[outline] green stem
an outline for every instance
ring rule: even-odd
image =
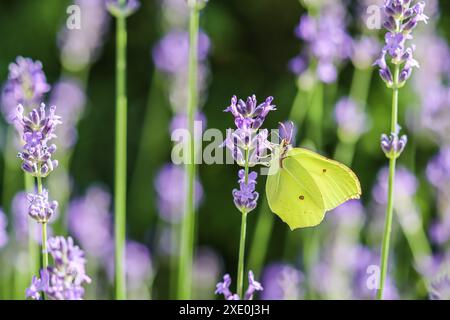
[[[394,204],[395,177],[396,159],[394,156],[389,159],[389,169],[388,192],[388,199],[385,222],[383,238],[382,242],[381,261],[380,285],[377,294],[377,299],[381,300],[383,297],[383,293],[388,266],[389,250]],[[394,75],[394,84],[391,115],[391,132],[395,132],[396,130],[398,119],[398,92],[399,66],[396,64]]]
[[[244,270],[245,248],[246,236],[246,232],[247,214],[246,209],[242,211],[241,227],[239,247],[238,265],[237,278],[237,293],[240,298],[243,299],[243,288]],[[245,149],[245,183],[248,184],[249,166],[248,164],[249,160],[249,151]]]
[[[47,242],[47,223],[42,223],[42,244],[41,242],[42,250],[42,269],[46,269],[48,265],[48,261]],[[39,175],[36,180],[37,180],[37,190],[38,194],[42,194],[43,190],[42,179]]]
[[[187,180],[185,210],[184,218],[182,222],[182,229],[180,243],[180,256],[178,290],[178,299],[190,299],[191,295],[192,281],[192,269],[194,245],[195,223],[195,206],[194,202],[195,196],[195,178],[196,174],[195,159],[195,150],[194,122],[197,105],[197,56],[198,44],[199,22],[199,10],[195,1],[190,4],[190,14],[189,37],[190,41],[189,52],[189,63],[188,70],[189,74],[188,87],[188,108],[187,112],[188,116],[189,137],[188,160],[186,164]]]
[[[115,142],[116,146],[115,151],[115,197],[114,201],[115,209],[115,293],[117,301],[126,299],[126,284],[124,262],[125,264],[125,248],[126,226],[126,191],[127,147],[127,108],[126,85],[126,52],[127,40],[126,21],[125,17],[118,16],[116,22],[116,120],[115,129],[116,133]]]

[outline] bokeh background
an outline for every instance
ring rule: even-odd
[[[253,268],[266,289],[262,298],[340,298],[369,299],[375,292],[367,287],[367,266],[378,263],[384,217],[383,169],[388,163],[379,146],[380,135],[389,131],[391,93],[378,76],[376,67],[364,66],[358,75],[370,81],[367,99],[360,102],[365,109],[364,128],[354,137],[345,134],[345,124],[336,123],[335,107],[340,99],[348,96],[357,70],[351,56],[338,62],[338,77],[335,82],[323,85],[324,101],[319,130],[314,119],[310,90],[289,68],[289,61],[309,47],[293,33],[302,15],[316,10],[296,0],[210,0],[201,14],[201,28],[209,38],[210,50],[201,63],[205,77],[200,95],[207,128],[217,128],[223,132],[234,125],[231,115],[223,112],[233,94],[243,99],[254,93],[260,101],[271,95],[278,109],[267,117],[264,127],[273,128],[289,117],[293,104],[308,111],[298,128],[297,144],[311,147],[332,158],[339,147],[341,161],[349,162],[361,181],[363,192],[362,201],[328,215],[318,228],[292,231],[266,208],[264,196],[265,177],[259,177],[257,188],[261,195],[258,207],[248,216],[247,268]],[[115,84],[115,51],[114,22],[106,12],[102,15],[102,1],[74,1],[82,5],[81,17],[95,21],[84,32],[90,33],[93,54],[87,63],[75,64],[62,54],[67,8],[73,2],[57,0],[0,1],[0,82],[4,83],[8,76],[8,65],[21,55],[42,62],[47,81],[53,87],[44,101],[59,101],[58,108],[75,108],[63,112],[71,117],[77,130],[76,142],[60,151],[61,167],[47,179],[54,198],[63,203],[58,219],[51,225],[54,234],[71,234],[82,247],[84,243],[70,228],[71,211],[80,228],[92,229],[92,234],[107,233],[113,208],[109,198],[113,191]],[[174,298],[172,272],[176,266],[176,240],[179,227],[174,219],[161,212],[160,193],[166,193],[174,204],[183,202],[177,171],[155,183],[161,169],[170,162],[171,143],[169,130],[174,114],[180,113],[173,90],[185,90],[186,81],[173,85],[176,77],[155,67],[152,51],[172,29],[186,30],[183,1],[142,0],[140,9],[128,19],[128,180],[127,233],[134,255],[127,260],[130,282],[130,298]],[[416,57],[423,66],[400,92],[400,122],[409,139],[407,148],[399,161],[400,167],[390,266],[389,289],[391,298],[429,298],[433,281],[443,286],[436,270],[445,271],[446,243],[450,236],[450,207],[448,203],[450,154],[445,147],[450,119],[450,98],[437,99],[427,84],[438,83],[440,92],[448,92],[450,1],[426,1],[429,25],[420,25],[416,32]],[[195,298],[221,298],[214,295],[215,283],[227,272],[235,276],[241,216],[233,204],[231,192],[237,185],[237,165],[199,165],[199,178],[203,192],[197,215],[197,251],[195,269]],[[8,219],[9,242],[0,248],[1,265],[0,298],[21,298],[27,283],[15,269],[25,270],[26,260],[16,237],[14,196],[24,188],[10,125],[2,118],[0,130],[0,183],[1,205]],[[87,298],[111,298],[111,263],[100,248],[113,245],[107,234],[87,249],[88,265],[94,280],[87,290]],[[383,30],[368,30],[361,24],[361,16],[367,6],[378,1],[342,1],[346,30],[356,40],[363,34],[382,41]],[[79,83],[79,92],[68,91],[52,98],[54,88],[66,78]],[[259,222],[264,240],[254,237]],[[318,145],[314,135],[321,130],[322,144]],[[360,120],[351,114],[346,124]],[[173,51],[173,55],[182,54],[181,48]],[[267,240],[267,249],[259,247]]]

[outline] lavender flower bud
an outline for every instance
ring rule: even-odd
[[[398,133],[399,135],[399,127],[396,132],[392,133],[388,137],[386,134],[382,134],[381,139],[381,147],[386,156],[389,158],[395,159],[398,158],[403,151],[406,146],[407,142],[407,136],[403,135],[399,138]]]
[[[39,223],[48,223],[54,214],[59,204],[55,201],[49,202],[48,196],[48,192],[45,188],[40,194],[38,193],[35,194],[33,193],[28,194],[27,197],[29,204],[29,216],[35,220]]]
[[[240,189],[234,189],[232,192],[234,200],[235,206],[243,213],[247,214],[256,208],[257,202],[259,195],[255,190],[257,174],[256,172],[251,172],[248,174],[247,181],[245,175],[245,170],[241,169],[238,174],[239,178],[238,182],[240,186]]]

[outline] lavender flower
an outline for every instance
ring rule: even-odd
[[[229,274],[225,274],[223,278],[223,282],[217,283],[216,287],[215,294],[223,294],[226,300],[240,300],[240,298],[237,294],[233,294],[230,290],[231,278]],[[253,300],[253,294],[257,291],[263,291],[263,287],[259,282],[255,281],[254,276],[252,271],[249,271],[248,275],[249,285],[244,297],[245,300]]]
[[[83,251],[73,243],[71,236],[67,240],[61,236],[48,239],[48,250],[52,257],[54,265],[48,267],[40,272],[40,278],[34,277],[32,281],[31,286],[27,289],[26,294],[27,298],[36,299],[40,299],[41,293],[45,293],[47,298],[53,300],[82,300],[84,293],[83,285],[91,281],[85,272],[85,266],[86,262]]]
[[[409,202],[411,201],[411,197],[416,193],[418,186],[418,182],[416,177],[407,169],[403,167],[399,167],[396,171],[396,187],[395,185],[396,206],[401,205],[401,203],[406,201]],[[379,171],[377,178],[377,182],[373,189],[372,193],[374,198],[377,203],[382,204],[387,204],[387,191],[388,185],[387,183],[389,175],[389,170],[386,166]]]
[[[86,251],[88,255],[98,258],[103,258],[111,252],[113,240],[112,227],[112,218],[110,213],[111,195],[100,187],[90,187],[87,191],[85,197],[76,198],[69,204],[68,211],[68,226],[70,231]]]
[[[265,158],[267,150],[271,150],[271,145],[268,140],[268,130],[258,130],[262,125],[268,113],[277,108],[272,104],[273,98],[271,97],[266,98],[265,102],[258,105],[254,94],[253,96],[247,98],[246,102],[233,96],[231,100],[231,104],[224,112],[231,112],[234,117],[235,123],[237,130],[233,131],[231,129],[227,131],[227,137],[223,144],[231,151],[233,158],[240,166],[244,166],[246,161],[251,168],[257,164],[263,164],[262,160]],[[244,155],[248,151],[248,160]]]
[[[8,242],[7,226],[7,222],[8,224],[7,218],[2,209],[0,207],[0,249],[5,246]]]
[[[337,122],[340,135],[343,139],[350,139],[354,140],[363,134],[367,130],[368,126],[368,122],[367,115],[365,114],[354,100],[348,97],[340,98],[335,107],[334,113],[336,122]]]
[[[372,64],[380,49],[380,45],[378,41],[374,37],[368,36],[363,36],[358,39],[353,40],[352,45],[352,50],[351,59],[353,64],[356,68],[364,70],[369,68]]]
[[[385,36],[385,44],[380,57],[375,63],[380,69],[380,76],[389,88],[399,88],[403,86],[411,75],[413,68],[419,66],[418,62],[413,57],[413,53],[415,46],[406,47],[406,41],[412,38],[411,32],[417,25],[421,21],[426,23],[428,18],[424,13],[425,2],[419,2],[411,7],[411,0],[386,0],[384,7],[384,12],[387,17],[384,26],[388,31]],[[392,64],[401,67],[398,79],[393,79],[391,70],[386,62],[386,55],[391,59]]]
[[[194,299],[206,299],[210,298],[212,290],[216,284],[216,280],[220,274],[221,269],[222,265],[221,260],[217,253],[213,250],[207,247],[202,247],[196,250],[193,267],[193,289]]]
[[[51,140],[56,137],[55,133],[55,129],[61,122],[61,118],[56,115],[56,107],[52,106],[47,113],[45,104],[41,104],[40,109],[33,109],[27,117],[23,115],[24,110],[22,105],[18,105],[14,121],[22,138],[25,143],[23,147],[23,151],[17,155],[22,161],[22,169],[36,177],[45,177],[58,166],[58,161],[50,159],[56,150],[56,145],[47,146]]]
[[[230,276],[229,274],[225,274],[223,277],[223,281],[218,283],[217,283],[216,287],[215,294],[223,294],[225,299],[227,300],[231,300],[229,298],[233,295],[230,290],[231,281],[232,281]]]
[[[140,2],[137,0],[126,0],[124,4],[121,4],[121,1],[117,0],[106,0],[106,7],[111,14],[116,17],[127,17],[131,15],[138,10],[140,6]]]
[[[290,63],[291,71],[297,74],[303,73],[306,70],[307,60],[312,59],[317,60],[317,65],[316,74],[319,80],[325,83],[331,83],[336,81],[337,75],[337,66],[344,60],[350,57],[351,53],[351,37],[347,34],[345,20],[345,9],[340,5],[333,4],[327,5],[321,9],[320,16],[314,17],[307,15],[302,16],[298,25],[295,30],[296,36],[307,44],[307,50],[295,58]]]
[[[70,29],[65,26],[58,35],[58,45],[60,49],[62,62],[65,67],[71,70],[77,71],[82,69],[96,60],[99,54],[104,38],[109,26],[109,16],[104,7],[104,0],[76,0],[72,2],[79,7],[82,14],[79,29],[75,28]]]
[[[145,287],[153,275],[151,255],[147,247],[144,245],[134,241],[127,241],[126,248],[126,273],[127,279],[128,289],[132,291],[137,289],[143,286]]]
[[[19,56],[16,58],[16,62],[9,65],[9,71],[8,80],[2,90],[2,110],[6,119],[10,122],[11,116],[18,104],[22,104],[26,107],[32,106],[42,101],[44,94],[50,90],[50,86],[46,81],[46,77],[42,69],[42,65],[40,61],[33,61],[32,59]]]
[[[301,288],[304,278],[302,273],[291,265],[280,263],[273,263],[264,269],[262,282],[265,289],[262,294],[262,300],[300,300],[303,295]]]
[[[400,138],[399,136],[400,128],[398,125],[397,128],[396,132],[391,133],[389,137],[385,134],[382,134],[381,139],[381,148],[385,154],[387,158],[398,158],[403,151],[406,146],[407,142],[407,136],[403,134]]]
[[[59,204],[55,201],[49,202],[48,195],[48,191],[45,189],[43,189],[42,193],[30,193],[26,196],[29,202],[29,216],[41,224],[49,222],[53,216]]]
[[[238,174],[239,178],[238,182],[240,186],[240,189],[234,189],[232,192],[235,206],[243,213],[248,213],[252,211],[252,210],[256,208],[257,202],[259,195],[255,190],[257,174],[256,172],[250,172],[248,175],[247,182],[245,179],[245,170],[241,169]]]
[[[240,99],[238,100],[236,96],[233,96],[231,100],[231,105],[224,112],[231,112],[235,119],[235,124],[237,128],[245,130],[250,129],[256,130],[260,128],[264,121],[267,115],[271,111],[276,110],[276,106],[272,105],[273,97],[267,97],[265,101],[257,106],[256,95],[251,95],[253,96],[247,98],[246,102]]]
[[[185,171],[183,167],[182,167],[171,164],[166,164],[159,172],[155,180],[155,187],[158,197],[158,212],[161,218],[172,223],[178,223],[183,216],[184,212],[183,206],[185,195],[184,189]],[[195,183],[195,206],[198,207],[201,202],[203,195],[203,188],[198,178]]]
[[[426,170],[426,175],[431,184],[437,188],[441,189],[445,189],[450,186],[449,180],[450,178],[450,147],[445,147],[440,150],[439,154],[432,159],[428,164]]]

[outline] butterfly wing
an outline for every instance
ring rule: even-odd
[[[282,167],[277,170],[267,177],[266,192],[269,205],[272,211],[282,219],[292,230],[298,228],[314,226],[320,223],[323,219],[325,212],[323,199],[319,188],[312,177],[304,167],[302,167],[296,159],[292,157],[287,157],[282,162]],[[278,161],[272,165],[276,166]]]
[[[324,201],[324,207],[326,211],[330,210],[351,199],[358,199],[361,194],[361,188],[359,180],[353,171],[346,166],[336,161],[329,159],[309,150],[301,148],[294,148],[288,152],[287,156],[293,158],[311,175],[319,189]]]

